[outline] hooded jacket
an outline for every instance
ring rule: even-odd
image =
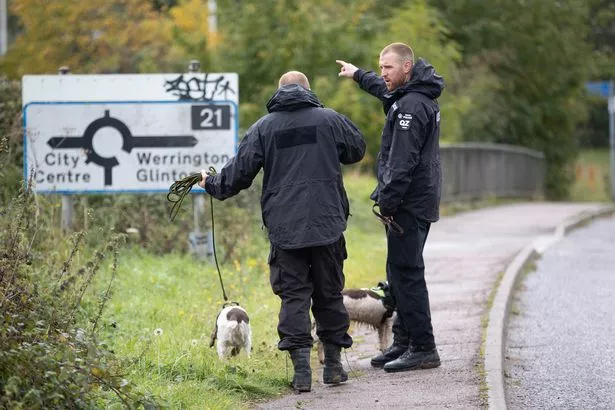
[[[268,113],[250,127],[239,145],[237,153],[216,176],[206,178],[206,191],[217,199],[223,200],[236,194],[241,190],[249,187],[261,168],[264,170],[261,203],[263,222],[267,229],[271,243],[283,249],[293,249],[332,244],[339,240],[346,227],[346,223],[349,213],[349,205],[342,179],[341,164],[351,164],[361,160],[365,152],[365,142],[361,133],[353,123],[344,116],[331,109],[324,108],[314,93],[296,84],[279,87],[267,104]]]
[[[440,112],[437,100],[444,87],[444,82],[431,65],[420,58],[413,67],[411,78],[408,82],[388,93],[384,80],[375,73],[358,69],[353,77],[362,89],[382,100],[386,120],[382,133],[381,147],[377,162],[377,173],[378,185],[371,197],[379,205],[381,213],[386,216],[393,216],[402,209],[406,210],[416,217],[433,223],[439,219],[439,207],[441,195],[442,176],[439,147]]]

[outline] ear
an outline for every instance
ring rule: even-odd
[[[405,74],[409,74],[412,70],[412,62],[410,61],[405,61],[403,65],[403,70]]]

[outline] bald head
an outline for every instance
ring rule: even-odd
[[[279,80],[279,87],[286,85],[293,84],[297,84],[309,90],[310,88],[309,82],[305,74],[298,71],[289,71],[281,76]]]

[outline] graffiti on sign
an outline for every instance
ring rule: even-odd
[[[223,100],[229,99],[230,94],[236,94],[236,92],[230,85],[230,81],[222,75],[212,76],[208,73],[191,75],[189,78],[183,74],[172,80],[165,80],[165,91],[176,96],[182,101],[210,101],[214,100],[216,96],[221,96]]]

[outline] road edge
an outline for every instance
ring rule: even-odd
[[[569,233],[575,229],[582,226],[595,219],[615,214],[615,207],[607,203],[603,206],[593,211],[585,211],[568,219],[557,225],[552,238],[546,243],[539,243],[537,238],[533,239],[531,243],[523,248],[506,268],[504,275],[497,288],[494,300],[489,312],[485,344],[484,365],[488,395],[488,408],[497,409],[507,409],[504,385],[504,372],[503,368],[504,360],[505,328],[508,316],[511,296],[520,275],[528,263],[543,253]]]

